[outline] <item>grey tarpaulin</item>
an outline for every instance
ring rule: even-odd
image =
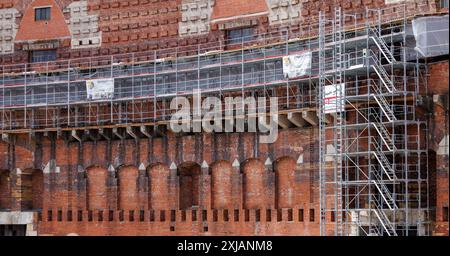
[[[422,17],[416,18],[412,21],[413,31],[416,41],[416,49],[419,53],[421,55],[425,57],[430,57],[442,55],[445,55],[449,53],[449,14],[444,16],[434,16]]]

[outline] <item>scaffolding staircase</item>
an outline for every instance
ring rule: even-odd
[[[370,38],[372,38],[375,43],[380,51],[389,63],[391,64],[395,62],[396,62],[395,58],[385,41],[381,37],[381,30],[378,28],[376,28],[368,27]]]
[[[388,236],[397,236],[397,233],[395,229],[395,225],[391,222],[389,218],[386,214],[383,208],[381,203],[376,196],[372,196],[371,205],[373,208],[371,209],[372,211],[383,228]]]
[[[398,209],[396,202],[392,193],[386,185],[381,175],[377,172],[380,170],[376,169],[372,172],[374,178],[375,178],[372,182],[375,186],[386,204],[389,208],[390,210],[394,210]]]
[[[381,118],[379,114],[377,112],[372,109],[370,109],[370,114],[369,114],[373,121],[372,124],[386,147],[389,151],[393,151],[397,149],[393,140],[392,135],[388,130],[384,123],[383,123]]]

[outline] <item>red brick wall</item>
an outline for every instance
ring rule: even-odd
[[[51,172],[43,175],[44,184],[42,221],[37,224],[39,234],[52,234],[65,235],[69,233],[76,233],[88,235],[101,234],[125,235],[144,234],[150,235],[215,234],[285,234],[308,235],[318,234],[318,216],[314,222],[309,222],[308,212],[311,207],[316,209],[318,200],[311,201],[310,194],[311,187],[317,180],[294,161],[299,154],[309,150],[309,145],[314,139],[309,129],[281,131],[279,146],[266,146],[255,144],[254,134],[248,133],[242,134],[218,135],[202,134],[199,141],[193,136],[177,137],[169,133],[167,140],[163,138],[143,139],[138,140],[139,151],[134,140],[86,142],[81,145],[73,142],[68,144],[58,139],[54,143],[52,137],[42,137],[34,155],[42,157],[33,158],[28,162],[17,162],[19,168],[35,162],[37,166],[46,165],[51,159],[55,159],[60,172],[56,173],[52,166]],[[183,213],[182,199],[190,193],[194,194],[199,206],[196,215],[197,220],[192,221],[191,207]],[[197,185],[191,186],[186,193],[182,193],[181,182],[184,170],[196,174]],[[17,152],[0,159],[1,169],[6,168],[10,159],[18,159],[29,150],[16,145]],[[141,176],[141,172],[137,169],[141,162],[147,167],[147,175]],[[265,228],[255,230],[256,222],[269,224]],[[304,221],[299,221],[299,208],[304,210]],[[82,211],[84,221],[78,222],[78,210]],[[172,160],[177,165],[178,170],[169,169]],[[275,164],[263,165],[268,156]],[[144,210],[145,222],[140,221],[140,210]],[[68,209],[72,211],[72,222],[67,220]],[[103,211],[103,222],[98,221],[99,210]],[[241,167],[230,166],[236,158]],[[109,221],[109,209],[113,210],[113,221]],[[116,167],[115,171],[107,171],[110,164]],[[276,197],[280,199],[280,208],[275,206]],[[52,211],[52,220],[48,221],[48,210]],[[62,211],[62,220],[58,221],[58,211]],[[15,203],[12,209],[19,210],[21,206]],[[134,217],[131,222],[129,210],[133,210]],[[166,221],[160,221],[162,209]],[[209,147],[213,139],[218,145]],[[153,165],[158,159],[167,161]],[[203,160],[210,165],[201,167]],[[286,192],[291,188],[299,193]],[[238,220],[233,216],[237,209]],[[276,187],[280,185],[287,185],[281,189]],[[19,136],[25,141],[28,136]],[[256,146],[258,157],[254,157]],[[305,155],[305,162],[309,161],[309,157]],[[175,221],[170,220],[175,213]],[[170,226],[174,227],[176,231],[171,231]],[[275,172],[280,174],[276,180]],[[271,214],[270,218],[266,217],[267,213]],[[35,144],[31,140],[26,143]],[[296,179],[290,180],[294,174]],[[204,147],[195,146],[200,144]]]
[[[11,188],[10,184],[9,171],[5,170],[1,170],[0,173],[0,209],[4,210],[6,209],[10,209],[11,207]]]
[[[217,30],[217,26],[212,24],[210,34],[180,38],[178,32],[178,24],[181,20],[181,7],[182,0],[147,0],[107,1],[93,0],[88,3],[88,14],[99,14],[99,29],[102,33],[102,44],[101,48],[73,49],[66,47],[59,48],[58,59],[80,58],[103,55],[137,52],[177,47],[182,47],[190,45],[194,46],[199,43],[216,42],[225,36],[223,31]],[[27,38],[53,38],[67,35],[67,26],[58,19],[51,22],[47,27],[58,27],[42,34],[43,30],[29,25],[34,23],[32,16],[25,13],[32,2],[35,6],[39,1],[54,2],[61,10],[74,1],[67,0],[52,1],[48,0],[39,0],[34,2],[30,0],[0,0],[0,8],[16,8],[23,16],[16,18],[16,24],[22,24],[16,40]],[[386,6],[383,0],[359,0],[355,1],[341,0],[332,3],[316,0],[300,0],[301,4],[300,18],[293,25],[303,25],[307,24],[312,20],[317,20],[319,11],[323,10],[331,14],[335,5],[341,5],[344,11],[361,13],[365,12],[365,8],[377,8]],[[224,1],[216,1],[216,5],[213,9],[213,17],[226,17],[259,12],[267,9],[265,0],[239,1]],[[26,52],[21,51],[19,47],[13,55],[0,55],[0,63],[22,63],[28,61]],[[268,18],[264,16],[259,18],[258,33],[272,32],[277,33],[280,25],[269,25]],[[436,9],[435,1],[422,0],[420,6],[415,7],[418,13]],[[61,13],[54,10],[56,17],[60,17]],[[357,19],[362,22],[363,15]],[[390,10],[386,12],[395,12],[395,10]],[[63,15],[68,19],[67,13]]]
[[[445,135],[449,136],[449,120],[448,107],[449,91],[448,87],[449,79],[449,71],[448,60],[429,64],[428,89],[430,94],[438,96],[446,96],[447,102],[434,103],[431,117],[430,132],[430,150],[432,150],[435,155],[435,164],[436,170],[429,170],[436,173],[431,174],[433,179],[432,183],[435,188],[435,198],[432,198],[432,201],[435,205],[436,220],[434,229],[434,234],[439,235],[449,235],[449,222],[443,220],[443,214],[444,208],[449,206],[449,155],[436,154],[439,149],[439,144]]]
[[[210,19],[221,19],[225,18],[242,16],[252,14],[267,12],[268,10],[266,0],[249,0],[245,1],[235,0],[217,0]]]

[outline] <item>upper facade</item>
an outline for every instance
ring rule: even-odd
[[[225,41],[231,43],[238,43],[262,34],[279,32],[288,28],[293,29],[316,22],[320,9],[330,14],[336,5],[340,5],[345,12],[363,13],[368,8],[380,8],[406,2],[402,0],[340,0],[332,1],[310,0],[137,0],[78,0],[74,1],[64,0],[0,0],[0,64],[36,62],[128,53],[201,44],[211,42]],[[442,0],[407,0],[418,14],[423,11],[432,12],[449,11]],[[364,19],[362,14],[355,19]]]

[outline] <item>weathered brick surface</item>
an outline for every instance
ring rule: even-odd
[[[0,209],[24,210],[42,208],[40,219],[36,225],[39,234],[65,235],[72,233],[87,235],[313,235],[319,234],[318,138],[317,128],[282,130],[278,139],[273,145],[259,144],[254,133],[210,134],[203,133],[190,136],[180,136],[169,133],[164,137],[154,137],[150,139],[72,142],[68,143],[54,133],[33,138],[24,133],[14,137],[10,143],[0,142]],[[208,34],[179,38],[180,7],[183,0],[88,1],[88,13],[99,15],[98,26],[103,35],[101,48],[71,49],[63,39],[69,35],[61,16],[68,21],[68,14],[59,12],[75,1],[20,0],[0,0],[0,8],[15,8],[21,13],[15,20],[20,27],[16,40],[59,39],[62,47],[58,51],[58,59],[83,58],[93,56],[145,51],[191,45],[196,49],[197,44],[225,39],[225,32],[213,24]],[[432,188],[431,207],[436,218],[432,228],[435,235],[448,234],[448,221],[443,220],[443,209],[448,206],[448,155],[438,155],[430,158],[429,181]],[[344,11],[362,12],[367,9],[386,6],[383,0],[336,1],[332,4],[317,0],[300,0],[300,17],[293,26],[314,22],[320,9],[332,14],[334,4],[343,6]],[[419,109],[419,115],[432,114],[429,126],[430,156],[439,151],[439,143],[448,133],[448,106],[434,104],[432,109]],[[212,18],[225,18],[263,12],[268,8],[263,0],[242,1],[216,0]],[[448,100],[448,60],[429,64],[428,91],[430,95],[446,95]],[[56,6],[50,23],[37,29],[30,14],[33,6],[42,4]],[[1,64],[28,62],[28,53],[21,50],[19,43],[14,55],[0,55]],[[270,25],[266,16],[257,18],[257,33],[278,32],[280,26]],[[436,9],[436,1],[425,1],[428,7],[417,7],[418,14],[427,8]],[[153,109],[151,103],[145,102],[143,107]],[[413,134],[415,128],[408,128],[408,134]],[[361,150],[368,146],[362,141]],[[303,162],[296,161],[302,154]],[[348,119],[357,118],[349,114]],[[103,112],[110,113],[106,107]],[[359,22],[363,17],[357,16]]]
[[[101,47],[92,47],[71,49],[70,44],[71,35],[65,21],[70,21],[70,12],[62,12],[72,3],[77,1],[63,0],[56,1],[50,0],[0,0],[0,8],[14,8],[21,14],[16,18],[16,24],[20,26],[15,41],[21,41],[38,42],[42,39],[52,39],[60,42],[60,47],[57,52],[58,59],[81,58],[104,55],[130,53],[177,47],[195,46],[199,43],[216,42],[225,38],[227,33],[223,30],[218,30],[217,24],[211,24],[208,32],[190,36],[180,36],[178,23],[182,21],[182,4],[189,1],[178,0],[106,1],[96,0],[87,2],[87,15],[98,15],[98,32],[101,32]],[[267,13],[253,20],[257,23],[256,28],[257,33],[278,32],[281,24],[271,24],[268,20],[268,7],[266,0],[239,1],[229,0],[218,0],[211,9],[211,18],[234,18],[240,21],[250,14],[267,12]],[[319,11],[322,10],[329,14],[334,10],[334,6],[340,5],[345,12],[353,12],[364,13],[366,8],[376,8],[390,6],[383,0],[360,0],[354,1],[342,0],[331,3],[317,0],[294,0],[291,2],[300,8],[298,17],[294,19],[293,30],[298,32],[298,25],[308,24],[317,20]],[[28,52],[22,50],[21,43],[16,43],[14,54],[0,55],[0,63],[23,63],[28,61]],[[49,5],[56,7],[52,11],[52,19],[48,24],[34,21],[33,6],[42,6]],[[437,10],[435,1],[419,0],[417,5],[409,8],[418,13]],[[389,11],[395,14],[395,9],[385,10],[385,15],[389,15]],[[358,21],[363,21],[363,15],[357,17]],[[375,19],[372,12],[368,19]],[[355,22],[346,18],[345,22]]]
[[[449,76],[449,71],[448,60],[435,63],[429,65],[428,87],[431,94],[437,96],[444,97],[444,101],[435,102],[433,106],[430,125],[430,148],[432,151],[434,157],[434,161],[433,165],[435,169],[430,169],[432,173],[432,185],[435,190],[431,201],[436,204],[435,213],[436,220],[434,234],[439,235],[449,235],[449,222],[443,220],[444,212],[444,207],[449,207],[449,166],[448,141],[446,146],[448,151],[444,151],[445,145],[441,144],[445,138],[445,136],[449,136],[449,111],[448,107],[449,92],[448,88]]]
[[[88,235],[98,234],[119,235],[145,234],[149,235],[162,234],[283,234],[312,235],[318,232],[317,216],[314,222],[309,222],[309,208],[317,208],[317,199],[311,200],[309,192],[316,179],[295,162],[299,154],[309,150],[309,143],[314,139],[308,129],[300,130],[281,131],[280,140],[288,143],[279,148],[258,146],[250,133],[228,135],[228,140],[218,138],[226,135],[203,134],[199,137],[203,145],[213,139],[219,144],[216,151],[210,146],[197,148],[192,136],[178,137],[168,133],[168,138],[141,139],[138,143],[151,145],[136,151],[134,140],[88,142],[81,144],[73,142],[68,144],[58,139],[52,144],[52,137],[42,137],[41,143],[43,152],[53,152],[54,156],[42,157],[37,164],[41,166],[56,158],[55,167],[50,167],[50,173],[43,173],[43,193],[37,192],[41,197],[32,200],[42,200],[42,221],[37,224],[39,234],[55,234],[62,235],[73,233]],[[169,148],[182,145],[180,157],[170,151],[158,150],[165,139]],[[22,158],[17,152],[0,160],[3,167],[11,157]],[[133,159],[141,159],[146,169],[141,172]],[[23,168],[29,164],[19,160],[16,168]],[[300,208],[305,213],[304,220],[299,222]],[[268,223],[267,227],[260,229],[255,228],[264,222]],[[27,150],[18,145],[14,147],[25,154]],[[17,202],[12,208],[18,210],[24,208]],[[79,223],[77,214],[80,209],[83,219]],[[101,212],[104,220],[99,224],[98,216]],[[197,155],[209,156],[203,162]],[[168,159],[159,163],[152,159]],[[72,221],[66,220],[71,211]],[[178,168],[170,168],[172,161]],[[34,210],[40,206],[33,203]],[[305,155],[305,161],[309,161],[309,156]],[[50,209],[52,218],[48,222]],[[202,161],[192,162],[194,158]],[[111,213],[114,220],[109,221]],[[235,210],[238,215],[235,222]],[[221,155],[228,155],[227,160]],[[33,188],[40,188],[34,183]],[[170,226],[176,227],[172,232]],[[192,209],[197,211],[193,216]],[[144,221],[140,221],[143,213]]]

